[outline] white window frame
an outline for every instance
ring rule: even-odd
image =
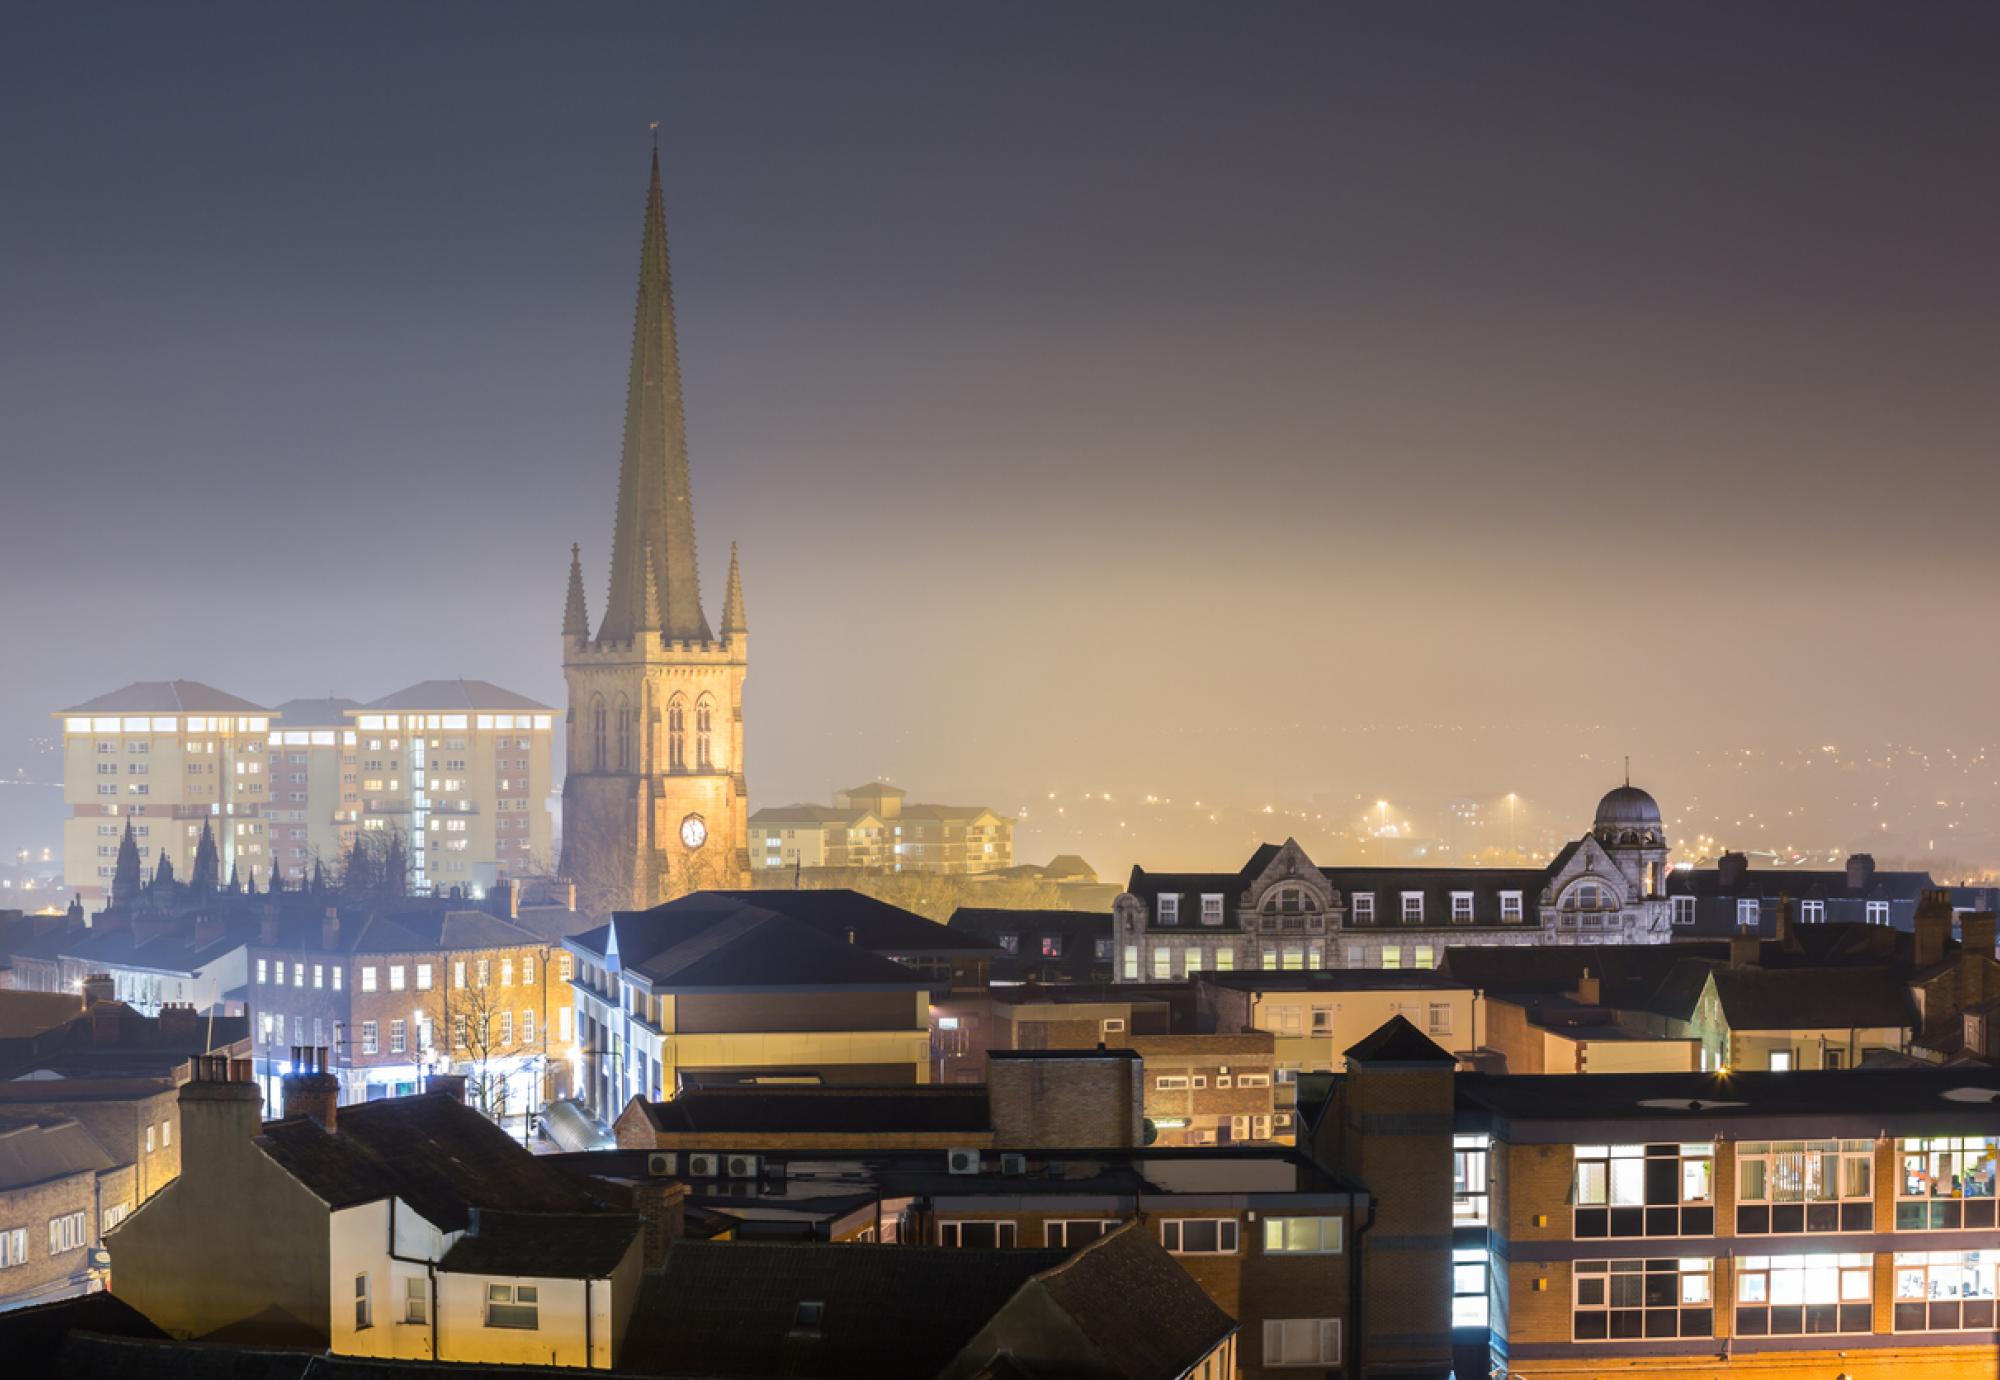
[[[1207,926],[1220,926],[1225,920],[1223,897],[1220,893],[1203,893],[1200,897],[1200,924]]]
[[[1455,924],[1471,924],[1474,919],[1474,893],[1467,891],[1453,891],[1451,895],[1451,922]]]
[[[1162,1246],[1172,1255],[1234,1255],[1238,1253],[1240,1242],[1239,1222],[1233,1217],[1164,1218],[1160,1224]],[[1213,1249],[1184,1249],[1185,1227],[1189,1224],[1217,1224],[1217,1247]]]
[[[1523,894],[1521,891],[1501,891],[1500,896],[1500,917],[1503,922],[1520,922],[1525,918]]]
[[[1350,918],[1353,923],[1373,923],[1375,916],[1375,895],[1371,892],[1350,894]]]
[[[1689,895],[1677,895],[1672,898],[1672,924],[1676,926],[1693,926],[1696,920],[1696,898]]]
[[[1176,893],[1163,893],[1156,896],[1155,915],[1155,922],[1163,926],[1178,925],[1180,896]]]
[[[1424,924],[1424,894],[1420,891],[1403,891],[1401,895],[1399,918],[1403,924]]]
[[[1333,1367],[1341,1364],[1341,1320],[1337,1318],[1287,1318],[1264,1320],[1262,1341],[1262,1365],[1268,1368],[1293,1367]]]
[[[956,1248],[983,1249],[1010,1249],[1016,1246],[1018,1239],[1018,1223],[1012,1219],[953,1219],[938,1222],[938,1238],[940,1246]],[[994,1230],[995,1245],[991,1247],[980,1245],[966,1247],[964,1243],[965,1231],[968,1227]]]

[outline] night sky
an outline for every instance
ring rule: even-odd
[[[1912,745],[1964,767],[1948,800],[1961,837],[2000,827],[1999,768],[1965,765],[1992,736],[2000,334],[2000,7],[1989,4],[1147,4],[11,6],[0,27],[0,772],[54,780],[47,712],[134,680],[188,676],[264,702],[333,692],[368,699],[424,677],[475,675],[560,704],[559,623],[569,543],[583,543],[593,615],[602,611],[651,120],[660,122],[705,588],[715,614],[731,538],[741,542],[753,645],[748,714],[753,808],[887,774],[923,798],[1044,806],[1048,792],[1333,802],[1520,790],[1580,829],[1625,752],[1669,812],[1796,808],[1815,845],[1859,839],[1881,772],[1829,789],[1754,767],[1829,744],[1855,755]],[[1117,834],[1034,836],[1024,854],[1082,845],[1104,870],[1238,861],[1246,830],[1212,837],[1167,818]],[[0,789],[6,848],[57,837],[56,793]],[[1906,776],[1889,853],[1924,836],[1906,815],[1946,787]]]

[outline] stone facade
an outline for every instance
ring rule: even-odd
[[[569,699],[562,874],[577,883],[580,908],[595,916],[648,907],[692,890],[742,887],[749,871],[747,788],[743,771],[743,693],[748,651],[739,571],[733,549],[720,636],[712,633],[701,604],[661,187],[656,154],[646,210],[639,295],[607,610],[593,636],[587,617],[579,553],[573,551],[563,630],[564,669]]]
[[[1135,867],[1128,890],[1114,903],[1115,978],[1119,982],[1172,981],[1204,972],[1338,968],[1421,968],[1435,966],[1447,946],[1665,942],[1671,938],[1669,903],[1663,892],[1668,850],[1657,807],[1643,791],[1624,785],[1603,797],[1592,829],[1540,869],[1424,869],[1319,867],[1295,840],[1261,848],[1239,872],[1156,874]]]

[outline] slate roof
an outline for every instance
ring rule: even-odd
[[[807,926],[757,906],[739,905],[664,914],[660,911],[618,914],[607,924],[568,939],[568,945],[604,960],[615,929],[620,968],[657,990],[753,991],[780,988],[920,988],[928,985],[915,972],[859,945],[836,941]]]
[[[342,697],[300,698],[285,701],[276,706],[273,712],[280,728],[336,727],[341,728],[353,727],[347,712],[362,708],[359,701]]]
[[[441,1229],[452,1232],[469,1226],[473,1207],[519,1212],[588,1213],[602,1209],[602,1202],[584,1182],[525,1150],[499,1127],[451,1097],[435,1094],[359,1103],[340,1109],[332,1135],[304,1117],[266,1123],[255,1141],[265,1153],[331,1208],[347,1207],[395,1195]]]
[[[1776,900],[1786,896],[1794,901],[1818,899],[1863,899],[1915,901],[1936,885],[1929,873],[1920,871],[1873,871],[1864,887],[1849,888],[1847,871],[1746,867],[1737,883],[1724,887],[1718,867],[1667,869],[1665,884],[1666,895]]]
[[[1347,1058],[1362,1063],[1442,1063],[1455,1066],[1456,1058],[1427,1037],[1402,1015],[1392,1017],[1368,1036],[1344,1052]]]
[[[1912,1027],[1918,1020],[1906,983],[1894,972],[1877,968],[1788,969],[1734,968],[1723,966],[1713,970],[1713,981],[1724,1018],[1733,1031],[1790,1030],[1830,1027]]]
[[[568,1279],[607,1278],[618,1265],[644,1227],[641,1219],[633,1214],[536,1213],[476,1209],[472,1231],[458,1239],[438,1263],[441,1271],[468,1274],[539,1276]]]
[[[846,944],[848,930],[854,931],[854,944],[881,954],[923,954],[978,953],[993,947],[924,917],[849,888],[799,890],[754,890],[701,892],[654,909],[696,909],[706,905],[747,904],[782,915]]]
[[[0,1116],[0,1191],[16,1190],[80,1174],[100,1172],[114,1167],[113,1159],[84,1127],[72,1118],[55,1116]]]
[[[887,1087],[853,1085],[710,1088],[685,1093],[670,1102],[646,1101],[641,1105],[656,1131],[689,1135],[763,1133],[887,1133],[974,1132],[992,1129],[990,1106],[985,1085],[935,1084]]]
[[[273,711],[200,682],[177,680],[137,682],[58,712],[66,714],[109,714],[118,713],[167,715],[191,713],[200,714],[215,713],[268,715]]]
[[[959,907],[946,923],[948,930],[994,949],[991,976],[1001,982],[1026,980],[1080,982],[1111,977],[1114,964],[1110,952],[1100,957],[1096,945],[1112,938],[1112,918],[1109,911],[1058,909],[1015,910],[979,907]],[[1042,943],[1047,936],[1059,939],[1061,952],[1053,958],[1042,954]],[[1016,951],[1010,955],[1000,948],[999,935],[1015,935]]]
[[[626,1340],[626,1364],[727,1377],[814,1377],[819,1380],[931,1377],[940,1372],[1032,1277],[1064,1260],[1067,1252],[1047,1249],[984,1250],[935,1247],[692,1241],[674,1241],[661,1274],[647,1277]],[[794,1335],[800,1302],[823,1304],[820,1325],[812,1335]]]
[[[1037,1275],[1033,1283],[1051,1299],[1115,1366],[1115,1374],[1134,1380],[1175,1380],[1237,1330],[1237,1324],[1153,1238],[1148,1227],[1129,1222],[1084,1247],[1067,1260]]]
[[[458,678],[449,680],[433,680],[416,683],[360,706],[369,711],[455,711],[459,710],[504,711],[523,710],[553,712],[553,707],[485,681]]]
[[[1410,891],[1423,896],[1423,929],[1452,928],[1451,901],[1454,891],[1473,894],[1473,920],[1459,923],[1463,928],[1527,924],[1544,889],[1568,854],[1544,868],[1323,867],[1318,870],[1349,911],[1343,929],[1406,929],[1419,927],[1401,920],[1402,894]],[[1280,852],[1281,845],[1266,843],[1257,848],[1240,870],[1228,873],[1152,873],[1135,865],[1126,889],[1153,907],[1160,895],[1183,896],[1180,928],[1208,930],[1240,928],[1235,906]],[[1218,926],[1199,925],[1197,896],[1216,893],[1226,897],[1223,923]],[[1500,911],[1502,892],[1521,892],[1526,920],[1503,922]],[[1352,915],[1352,896],[1358,893],[1375,897],[1373,921],[1357,922]]]

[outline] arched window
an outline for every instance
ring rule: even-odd
[[[631,769],[631,711],[625,697],[621,695],[618,702],[616,725],[617,729],[617,753],[618,771],[628,773]]]
[[[593,753],[592,759],[595,770],[603,770],[607,767],[606,744],[606,709],[601,696],[593,699],[592,712]]]
[[[1260,910],[1265,914],[1318,914],[1320,907],[1316,899],[1302,887],[1288,886],[1276,889],[1265,897]]]
[[[685,708],[683,698],[677,695],[670,701],[667,712],[668,762],[670,770],[681,770],[685,768]]]
[[[703,696],[698,702],[696,710],[696,755],[698,769],[705,770],[712,768],[712,715],[713,703],[709,697]]]

